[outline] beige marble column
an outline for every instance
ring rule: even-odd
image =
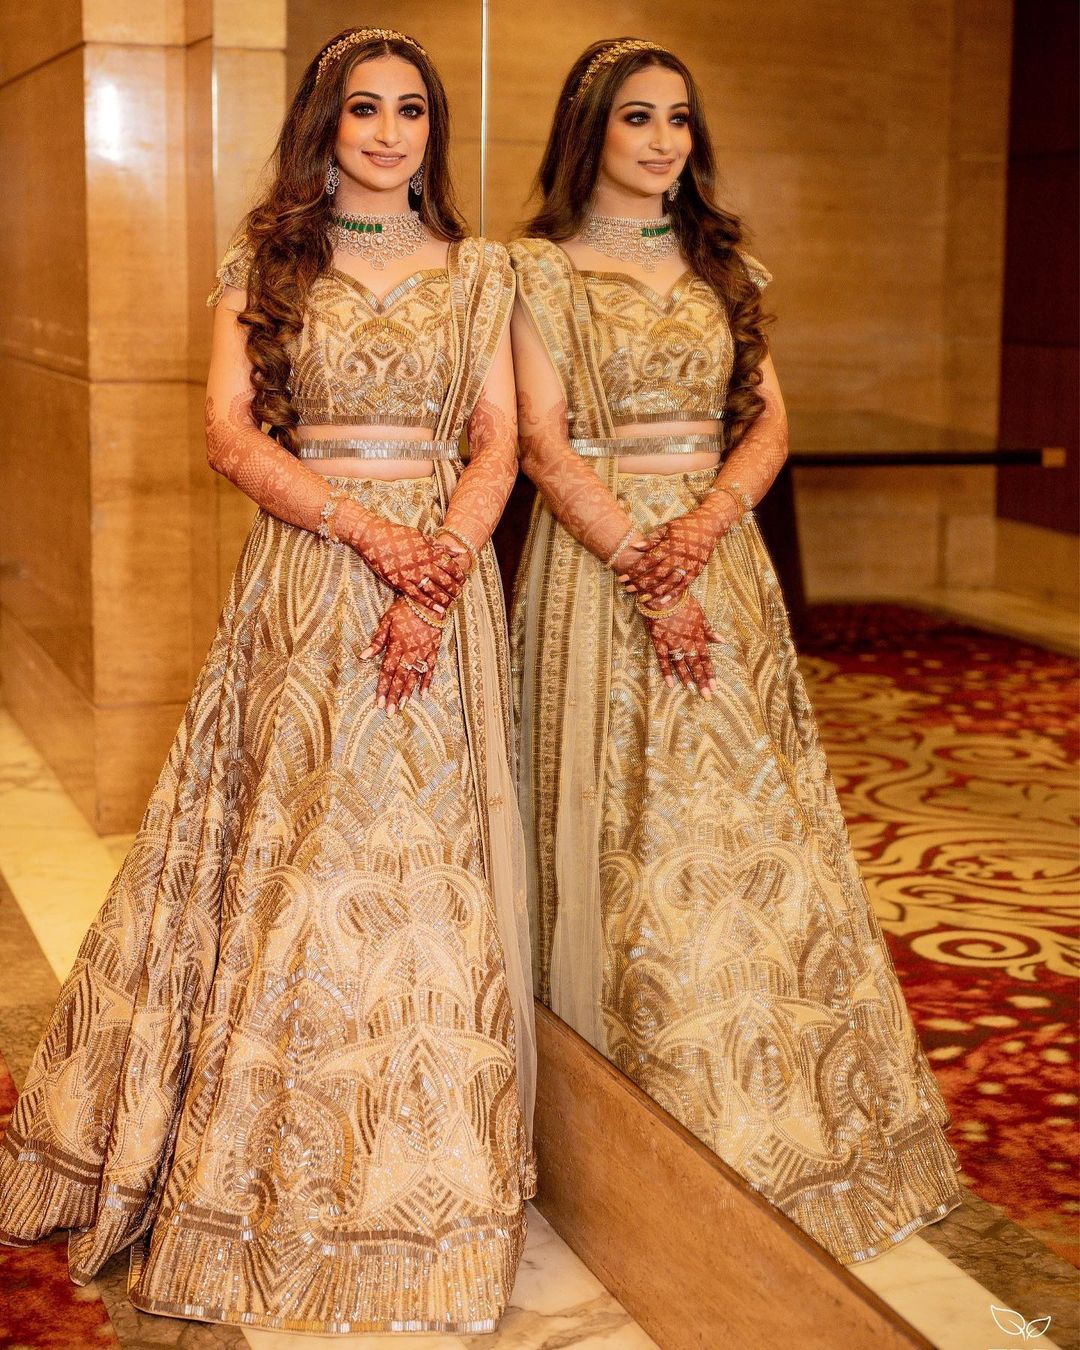
[[[0,264],[9,281],[0,297],[0,389],[7,413],[0,431],[0,531],[3,565],[0,595],[0,667],[3,701],[59,774],[95,829],[113,831],[134,828],[179,720],[219,605],[221,574],[234,560],[241,517],[250,512],[217,486],[202,451],[200,407],[211,319],[202,302],[212,278],[213,262],[245,204],[282,112],[284,93],[284,0],[169,1],[152,7],[124,0],[66,0],[45,9],[2,7],[0,20],[0,149],[16,218],[2,234]]]
[[[188,327],[187,365],[192,521],[190,536],[193,617],[190,632],[192,674],[198,671],[207,649],[254,508],[250,500],[207,468],[202,426],[213,314],[205,304],[217,264],[240,220],[249,208],[274,147],[287,99],[285,62],[286,0],[188,0],[186,38]]]

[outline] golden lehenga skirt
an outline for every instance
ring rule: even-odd
[[[842,1263],[871,1258],[961,1204],[956,1155],[942,1136],[951,1121],[913,1024],[856,861],[797,664],[785,606],[756,522],[752,516],[723,538],[692,589],[724,642],[710,646],[719,690],[711,701],[664,681],[644,623],[615,583],[607,726],[598,796],[600,1048],[620,1069]],[[617,475],[617,496],[636,524],[645,532],[695,506],[710,489],[716,470],[691,473]],[[576,904],[572,875],[557,881],[541,866],[532,874],[537,994],[553,994],[551,947],[560,904]],[[531,586],[558,588],[568,574],[556,540],[542,560],[533,533],[515,593],[514,666],[520,685],[526,618],[520,611]],[[557,805],[542,787],[531,804],[537,847],[553,844],[574,802]],[[551,680],[566,633],[531,634],[543,653],[535,665]],[[548,613],[567,612],[575,597],[546,594]],[[580,689],[565,691],[568,701],[591,697]]]
[[[30,1069],[0,1153],[0,1241],[20,1245],[69,1227],[69,1270],[76,1283],[88,1282],[112,1254],[131,1243],[130,1301],[142,1310],[181,1317],[303,1331],[424,1330],[481,1332],[493,1329],[507,1304],[525,1234],[523,1201],[533,1188],[516,1085],[514,1026],[492,900],[485,877],[452,629],[445,634],[428,701],[415,698],[394,718],[373,707],[379,664],[358,659],[392,595],[353,551],[259,512],[247,538],[211,648],[132,848],[82,946]],[[435,479],[337,481],[367,508],[424,529],[439,518]]]

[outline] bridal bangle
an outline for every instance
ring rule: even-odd
[[[740,510],[739,520],[745,512],[744,504],[738,493],[732,488],[724,484],[716,483],[713,489],[714,491],[723,492],[730,496],[736,503]]]
[[[639,600],[636,604],[637,609],[644,617],[652,619],[662,619],[679,610],[688,600],[690,592],[688,587],[673,604],[661,608],[650,606]]]
[[[405,594],[401,596],[408,608],[426,624],[440,631],[445,630],[449,624],[449,619],[439,620]]]
[[[614,561],[625,548],[636,531],[636,527],[631,527],[619,542],[610,555],[605,561],[605,566],[609,568],[613,565]]]
[[[341,489],[332,489],[322,507],[320,511],[320,523],[318,529],[318,533],[321,538],[336,543],[340,541],[332,525],[332,520],[346,493]]]
[[[454,538],[463,545],[471,557],[474,564],[479,564],[479,551],[472,542],[461,533],[455,529],[444,524],[437,529],[436,533],[442,533],[447,534]]]

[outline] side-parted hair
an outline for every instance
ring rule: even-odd
[[[300,420],[287,395],[290,366],[285,344],[301,330],[307,294],[314,281],[331,266],[333,250],[327,233],[333,203],[325,190],[327,171],[334,149],[350,72],[357,63],[393,54],[417,68],[427,92],[429,136],[424,159],[424,190],[421,198],[409,197],[427,229],[438,238],[451,240],[463,237],[466,228],[454,200],[449,169],[449,110],[443,83],[425,51],[400,37],[374,37],[348,44],[341,41],[358,30],[348,28],[325,43],[306,68],[285,117],[273,157],[271,183],[246,218],[243,227],[251,249],[247,306],[238,319],[246,330],[246,350],[252,366],[253,418],[270,426],[270,433],[295,453],[299,444],[295,429]],[[319,70],[328,52],[340,44],[341,48]]]
[[[618,91],[629,76],[653,65],[679,73],[686,85],[692,146],[680,179],[680,190],[668,208],[683,254],[692,270],[709,283],[726,309],[734,343],[734,365],[728,387],[723,426],[724,443],[731,449],[746,433],[766,406],[756,387],[762,380],[760,365],[769,350],[764,328],[773,318],[763,312],[760,293],[735,247],[745,240],[741,218],[721,208],[713,198],[716,179],[715,160],[700,92],[687,66],[676,55],[660,49],[630,50],[597,68],[583,89],[579,89],[584,73],[598,53],[629,39],[610,39],[590,45],[573,64],[562,87],[533,192],[542,200],[521,233],[557,241],[572,238],[583,227],[595,190],[607,128]]]

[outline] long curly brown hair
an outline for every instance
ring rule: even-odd
[[[319,64],[327,50],[357,30],[348,28],[325,43],[305,71],[284,120],[272,161],[273,173],[267,190],[242,224],[251,250],[246,308],[238,318],[246,330],[246,350],[252,367],[252,415],[294,454],[300,445],[295,429],[300,420],[287,392],[291,366],[286,344],[301,331],[307,294],[314,281],[330,267],[333,253],[327,230],[333,205],[325,190],[327,168],[334,150],[349,72],[359,62],[393,54],[411,63],[421,75],[428,94],[429,136],[424,159],[424,190],[421,198],[409,197],[428,230],[438,238],[452,240],[463,237],[466,227],[454,201],[449,169],[449,110],[443,83],[427,55],[409,42],[394,36],[360,40],[334,56],[319,77]]]
[[[687,66],[676,56],[664,50],[633,50],[600,67],[584,90],[578,93],[581,78],[594,57],[622,38],[593,43],[575,61],[564,82],[533,191],[542,203],[523,229],[524,234],[560,241],[574,237],[583,226],[596,185],[610,113],[619,88],[630,75],[649,66],[659,66],[681,74],[687,90],[692,148],[680,179],[680,189],[669,209],[682,252],[692,270],[709,283],[726,309],[734,344],[734,362],[726,397],[723,426],[724,444],[730,449],[745,435],[766,406],[756,387],[762,380],[761,363],[768,350],[765,327],[774,317],[763,312],[759,292],[736,248],[746,237],[740,217],[721,208],[712,198],[716,183],[715,160],[700,92]]]

